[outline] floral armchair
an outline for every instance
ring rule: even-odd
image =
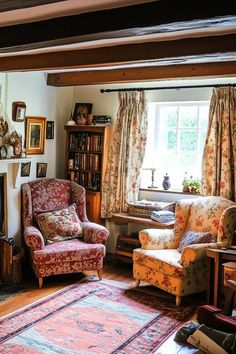
[[[81,272],[87,270],[97,270],[100,280],[102,276],[103,260],[105,253],[105,248],[104,244],[109,234],[107,229],[102,226],[88,221],[86,214],[86,193],[84,188],[74,182],[66,180],[49,178],[37,180],[22,185],[22,203],[23,225],[23,232],[25,243],[29,250],[30,261],[34,272],[39,281],[39,287],[41,288],[43,284],[43,278],[47,276],[68,273]],[[79,218],[82,231],[81,238],[75,238],[55,243],[47,244],[37,222],[37,216],[44,212],[57,210],[70,206],[73,202],[76,206],[76,212]]]
[[[178,201],[176,205],[176,218],[175,225],[173,230],[165,229],[148,229],[140,231],[139,234],[141,245],[141,249],[135,249],[133,255],[133,275],[138,287],[141,280],[145,281],[166,291],[176,296],[176,306],[180,305],[182,296],[205,291],[207,287],[207,258],[205,249],[223,247],[230,245],[235,234],[236,220],[236,204],[231,201],[221,197],[215,197],[202,197]],[[210,233],[212,238],[212,242],[204,243],[190,244],[183,248],[182,253],[178,249],[186,234],[190,229],[192,234]]]

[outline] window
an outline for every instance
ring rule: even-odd
[[[147,144],[141,177],[141,188],[148,188],[151,184],[151,168],[156,168],[155,175],[154,185],[158,188],[162,189],[162,183],[164,175],[168,174],[170,176],[171,190],[182,190],[182,181],[186,172],[188,177],[201,178],[201,167],[202,155],[207,131],[208,121],[209,102],[204,102],[184,102],[162,103],[149,103],[148,112],[149,123]]]

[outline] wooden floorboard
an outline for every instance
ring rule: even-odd
[[[26,291],[19,293],[0,303],[0,317],[4,316],[45,297],[81,279],[85,276],[89,277],[96,276],[96,272],[86,272],[83,274],[73,274],[49,277],[45,278],[44,281],[43,288],[39,290],[37,279],[30,271],[21,284],[26,287]],[[117,262],[106,261],[104,267],[103,278],[106,279],[122,282],[130,285],[134,285],[132,274],[132,265],[117,261]],[[174,334],[156,351],[156,354],[166,354],[167,352],[173,354],[190,354],[197,353],[196,348],[180,345],[173,340]]]

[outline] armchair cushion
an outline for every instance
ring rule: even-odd
[[[207,243],[214,242],[214,239],[211,232],[197,232],[189,230],[185,232],[180,242],[178,250],[181,253],[185,247],[190,245],[197,244]]]
[[[180,259],[181,255],[178,251],[173,249],[171,250],[153,250],[135,249],[133,253],[133,261],[148,268],[148,269],[158,271],[168,275],[182,278],[184,270],[182,265],[180,263]]]
[[[81,223],[76,212],[75,204],[71,205],[58,210],[46,212],[37,215],[36,219],[44,237],[47,244],[66,240],[79,237],[82,237],[82,228]]]
[[[42,250],[35,251],[33,255],[33,260],[38,266],[40,265],[63,264],[63,262],[83,262],[94,259],[99,259],[105,256],[105,246],[101,244],[97,244],[91,245],[92,244],[87,244],[77,239],[74,239],[66,241],[58,242],[49,245]]]

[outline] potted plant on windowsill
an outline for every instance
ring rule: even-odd
[[[199,179],[194,179],[193,176],[190,176],[190,178],[187,178],[185,177],[182,183],[183,188],[183,192],[185,193],[189,193],[200,194],[201,190],[201,184]]]

